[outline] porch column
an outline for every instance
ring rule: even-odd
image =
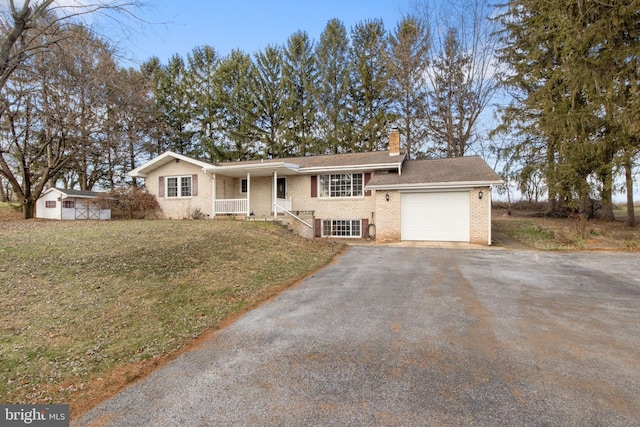
[[[247,182],[247,193],[246,191],[247,197],[247,205],[246,214],[247,218],[249,218],[251,210],[250,205],[250,189],[251,185],[250,176],[250,172],[247,172],[246,178]]]
[[[212,191],[211,189],[212,195],[212,213],[210,217],[210,218],[215,219],[216,213],[216,174],[212,174]]]
[[[274,171],[273,175],[272,190],[272,209],[273,207],[274,220],[277,219],[277,210],[276,206],[277,200],[277,171]]]
[[[491,184],[487,192],[488,204],[487,210],[488,209],[488,245],[491,246],[492,244],[492,224],[491,220],[492,210],[492,190],[493,186]]]

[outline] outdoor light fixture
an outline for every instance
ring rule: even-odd
[[[484,194],[483,191],[480,191],[478,194],[479,199],[482,199]]]
[[[386,201],[388,202],[390,200],[390,196],[388,192],[387,192],[385,196]]]

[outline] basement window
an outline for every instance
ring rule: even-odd
[[[322,236],[325,237],[361,237],[361,220],[323,220],[322,225]]]

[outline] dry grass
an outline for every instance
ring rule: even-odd
[[[129,221],[85,222],[25,221],[0,221],[0,272],[2,276],[0,302],[0,401],[7,403],[72,403],[72,414],[91,395],[92,399],[103,398],[108,388],[120,387],[166,355],[188,344],[205,331],[218,327],[224,320],[267,298],[277,290],[329,262],[336,253],[329,242],[302,239],[271,223],[228,221]]]
[[[591,220],[582,222],[575,218],[551,218],[539,216],[540,212],[528,210],[513,210],[512,216],[505,216],[506,209],[493,210],[493,230],[506,235],[532,248],[544,250],[607,250],[640,251],[640,225],[633,228],[626,227],[623,221],[626,215],[626,207],[620,206],[613,210],[617,220],[613,222],[598,220]],[[636,218],[640,221],[640,207],[635,206]]]

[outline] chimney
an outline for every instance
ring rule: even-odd
[[[399,130],[395,127],[393,127],[390,133],[389,138],[389,156],[399,156],[400,152],[400,135]]]

